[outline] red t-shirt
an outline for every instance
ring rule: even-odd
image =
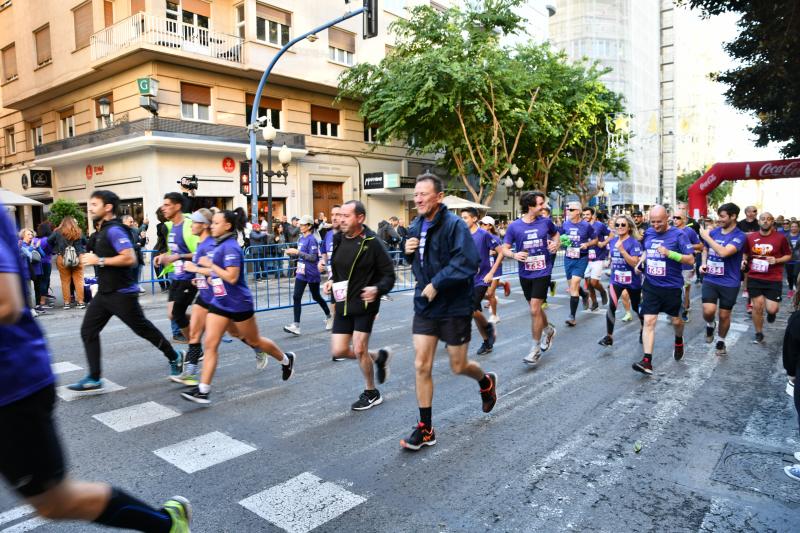
[[[759,232],[747,233],[747,253],[749,257],[749,277],[766,281],[776,281],[781,282],[783,278],[783,264],[768,264],[766,258],[771,257],[780,258],[791,254],[791,249],[788,241],[784,235],[774,230],[769,235],[765,236]]]

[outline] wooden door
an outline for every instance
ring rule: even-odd
[[[316,219],[321,212],[330,218],[330,213],[333,205],[343,204],[343,183],[333,182],[313,181],[313,212],[309,213]]]

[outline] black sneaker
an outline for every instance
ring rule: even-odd
[[[488,342],[490,347],[490,351],[496,341],[496,330],[493,324],[492,323],[488,323],[487,330]]]
[[[599,305],[596,301],[594,302],[593,302],[590,309],[592,312],[597,310],[598,308],[599,310]]]
[[[637,362],[632,365],[632,368],[636,371],[643,373],[647,375],[653,375],[653,369],[650,358],[644,358],[639,362]]]
[[[294,352],[286,352],[285,354],[289,360],[289,365],[281,365],[282,371],[282,380],[286,381],[291,378],[294,372],[295,356]]]
[[[762,344],[764,341],[764,334],[761,332],[757,332],[752,342],[755,344]]]
[[[383,384],[389,376],[390,371],[389,366],[392,356],[392,351],[387,347],[378,350],[378,353],[375,361],[378,383]]]
[[[436,444],[435,432],[433,428],[425,426],[422,422],[419,422],[408,439],[401,439],[400,446],[409,450],[416,451],[425,446],[432,446]]]
[[[689,320],[689,318],[688,311],[683,311],[681,314],[681,320],[684,322],[688,322]]]
[[[613,345],[613,339],[610,335],[605,335],[598,343],[599,345],[608,347]]]
[[[486,377],[491,381],[490,386],[486,389],[481,389],[480,393],[482,401],[482,409],[484,413],[490,413],[497,401],[496,387],[497,381],[497,377],[495,373],[491,372],[486,374]]]
[[[675,343],[674,346],[673,356],[676,361],[680,361],[683,358],[684,354],[684,345],[681,341],[681,343]]]
[[[589,309],[589,299],[588,292],[587,294],[581,297],[582,299],[582,303],[584,311]]]
[[[343,361],[348,358],[343,356],[333,355],[330,359],[334,362],[338,362]]]
[[[767,313],[766,316],[768,324],[769,323],[774,323],[776,320],[776,314]]]
[[[713,326],[710,326],[706,325],[705,330],[705,342],[710,344],[713,340],[716,327],[716,321]]]
[[[478,355],[483,355],[491,353],[493,350],[493,346],[489,344],[488,343],[485,339],[476,353]]]
[[[726,346],[724,341],[720,340],[721,341],[717,341],[715,349],[716,349],[716,355],[719,356],[726,356],[727,354]]]
[[[383,399],[379,391],[377,390],[369,392],[365,390],[360,396],[358,400],[352,404],[351,409],[357,411],[367,410],[382,403]]]
[[[566,325],[570,327],[574,327],[576,326],[576,322],[575,317],[570,316],[565,322]]]
[[[181,397],[189,401],[205,405],[210,404],[210,398],[209,400],[210,393],[204,393],[200,392],[199,385],[181,393]]]
[[[188,344],[189,342],[187,338],[182,334],[177,334],[179,335],[173,335],[172,338],[172,342],[182,344]]]

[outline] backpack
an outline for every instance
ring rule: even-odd
[[[40,253],[35,249],[34,248],[31,252],[30,259],[31,263],[39,263],[42,261],[42,257]]]
[[[74,245],[67,245],[64,250],[63,257],[63,266],[71,268],[79,266],[79,258],[76,250]]]

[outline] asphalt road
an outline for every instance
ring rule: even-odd
[[[193,532],[324,531],[796,531],[800,509],[800,487],[781,471],[791,452],[799,450],[797,421],[780,362],[780,343],[787,316],[787,303],[775,324],[766,326],[766,345],[751,345],[753,330],[741,304],[737,306],[726,359],[713,356],[713,346],[705,344],[697,299],[686,332],[687,354],[680,363],[671,358],[672,335],[666,322],[658,322],[654,377],[647,378],[629,368],[641,356],[636,325],[619,323],[614,349],[603,349],[596,342],[604,333],[604,312],[579,313],[577,329],[564,327],[568,302],[561,283],[548,315],[559,330],[552,347],[535,369],[521,363],[530,345],[528,310],[517,287],[500,305],[499,337],[493,353],[476,359],[499,376],[499,400],[492,414],[483,415],[476,383],[451,374],[442,344],[437,355],[433,412],[438,444],[414,454],[400,449],[398,440],[408,436],[417,419],[410,331],[411,293],[396,294],[384,304],[370,344],[395,348],[391,377],[381,388],[385,403],[364,413],[348,409],[364,387],[355,362],[331,363],[321,312],[316,307],[304,307],[301,338],[294,338],[280,330],[290,319],[289,309],[258,314],[261,330],[298,355],[296,375],[285,383],[274,360],[261,372],[255,370],[252,352],[237,342],[222,345],[220,366],[212,388],[213,405],[206,409],[179,398],[182,387],[167,380],[167,365],[162,355],[114,318],[102,335],[105,378],[125,388],[95,396],[58,400],[57,417],[74,477],[112,481],[154,505],[177,493],[192,499],[195,513]],[[79,332],[83,311],[54,310],[42,318],[62,386],[84,376],[86,364]],[[89,525],[44,523],[7,490],[0,492],[0,531],[99,531]],[[163,296],[143,297],[148,316],[168,335]],[[481,342],[475,332],[470,350],[473,354]]]

